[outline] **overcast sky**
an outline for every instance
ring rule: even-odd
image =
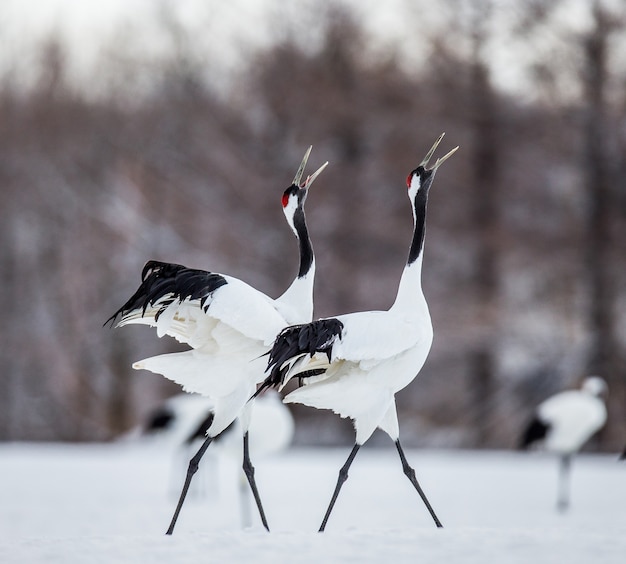
[[[125,48],[137,55],[163,48],[157,38],[158,6],[175,6],[180,20],[193,34],[193,42],[210,41],[212,51],[219,47],[219,63],[224,68],[231,68],[240,60],[242,49],[265,45],[280,34],[280,30],[272,25],[272,15],[286,10],[299,21],[308,21],[315,16],[315,7],[322,3],[305,0],[286,2],[279,0],[230,0],[226,2],[215,0],[109,0],[98,2],[79,0],[0,0],[0,63],[6,68],[28,69],[32,62],[33,46],[55,29],[64,38],[73,68],[78,72],[93,68],[100,55],[102,45],[117,44],[123,37]],[[399,44],[414,52],[421,32],[437,22],[442,4],[409,0],[335,0],[329,3],[345,4],[354,8],[366,28],[376,36],[382,44],[390,43]],[[499,86],[513,91],[520,88],[520,68],[529,51],[528,45],[515,49],[501,48],[503,44],[510,46],[511,39],[505,25],[495,24],[493,36],[497,36],[490,54]],[[559,17],[569,19],[568,26],[584,27],[584,13],[589,0],[565,0],[568,8],[560,10]],[[500,19],[510,12],[516,0],[494,0]],[[451,32],[450,41],[456,40]],[[420,9],[424,4],[429,10]]]

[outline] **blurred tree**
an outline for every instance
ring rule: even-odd
[[[159,41],[170,48],[151,58],[132,59],[122,39],[96,69],[99,91],[71,82],[62,44],[52,41],[41,48],[41,64],[30,82],[18,82],[8,73],[0,79],[0,267],[4,276],[0,305],[7,321],[0,329],[0,438],[109,439],[134,424],[156,398],[175,389],[156,375],[131,373],[132,360],[177,348],[143,327],[107,332],[100,325],[136,287],[143,263],[151,257],[234,274],[277,296],[293,276],[296,245],[281,215],[279,200],[306,146],[313,143],[312,163],[332,162],[312,191],[307,208],[317,259],[316,316],[390,307],[406,256],[411,218],[403,179],[442,130],[448,143],[462,147],[441,172],[429,208],[424,285],[435,327],[435,344],[421,376],[397,397],[408,445],[510,446],[526,405],[563,386],[588,369],[587,352],[594,371],[610,362],[611,420],[622,420],[624,379],[617,363],[624,339],[626,271],[620,246],[626,226],[623,186],[626,157],[623,125],[625,72],[617,51],[626,36],[620,10],[598,1],[588,27],[573,33],[571,19],[557,19],[561,2],[532,0],[504,14],[506,5],[483,0],[477,3],[452,3],[420,12],[420,30],[407,45],[379,49],[355,14],[333,2],[309,4],[309,10],[279,10],[271,24],[282,31],[278,42],[250,54],[240,73],[224,84],[215,73],[208,29],[188,30],[173,12],[162,11]],[[344,421],[306,408],[298,414],[316,423],[298,426],[300,442],[336,443],[352,435]],[[503,54],[520,63],[518,74],[536,87],[514,97],[500,83]],[[609,430],[602,448],[613,446],[622,422]]]
[[[623,243],[615,238],[614,229],[619,193],[624,187],[624,177],[619,174],[619,159],[624,158],[616,154],[616,133],[611,124],[620,118],[609,98],[609,86],[612,79],[610,64],[610,44],[613,33],[624,30],[626,14],[623,10],[619,16],[610,10],[602,0],[592,2],[590,28],[581,38],[584,60],[581,76],[584,98],[584,139],[582,165],[583,181],[588,200],[586,222],[585,270],[589,292],[589,324],[590,340],[587,373],[601,375],[609,383],[609,421],[602,436],[606,447],[619,448],[625,433],[626,378],[624,360],[617,332],[618,291],[616,262],[623,267]]]
[[[475,419],[476,445],[490,445],[493,428],[494,399],[497,383],[496,357],[498,348],[499,257],[499,195],[501,158],[499,130],[503,127],[503,116],[499,113],[498,98],[493,87],[487,53],[490,47],[488,33],[492,20],[492,0],[470,2],[469,32],[471,40],[471,49],[468,93],[469,123],[472,135],[472,143],[470,147],[472,208],[470,214],[475,225],[477,246],[474,261],[473,279],[477,331],[479,335],[474,349],[469,351],[470,365],[470,389],[473,399]]]

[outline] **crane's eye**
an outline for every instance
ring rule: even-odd
[[[285,207],[288,205],[289,201],[289,194],[286,192],[285,192],[282,197],[282,206]]]

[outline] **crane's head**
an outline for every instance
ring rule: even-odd
[[[608,394],[608,387],[606,381],[602,378],[598,376],[589,376],[582,381],[581,389],[585,392],[591,395],[598,397],[606,397]]]
[[[325,163],[311,175],[307,176],[303,183],[302,178],[312,147],[311,145],[307,150],[293,180],[291,185],[284,192],[282,198],[282,204],[285,215],[290,219],[293,217],[297,209],[303,209],[309,189],[312,184],[317,177],[327,166],[328,162]]]
[[[406,179],[409,196],[413,199],[419,190],[427,191],[429,189],[438,167],[457,151],[459,147],[457,146],[442,157],[437,159],[433,167],[427,168],[429,162],[438,146],[446,133],[442,133],[433,145],[416,169],[409,174]]]

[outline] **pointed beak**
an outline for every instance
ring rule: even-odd
[[[300,182],[305,168],[311,151],[313,146],[309,146],[304,156],[297,172],[293,180],[292,184],[297,185],[295,186],[300,186]]]
[[[432,169],[434,171],[445,161],[455,153],[459,148],[459,146],[457,146],[445,155],[442,157],[437,159]]]
[[[445,134],[446,133],[442,133],[438,138],[427,154],[418,166],[426,167],[428,163],[435,151],[438,146],[442,140]]]
[[[326,167],[329,164],[327,160],[320,168],[318,168],[312,175],[308,176],[301,188],[308,189],[317,177]]]
[[[426,168],[429,161],[432,157],[435,151],[442,140],[445,134],[446,133],[442,133],[435,142],[427,154],[422,161],[419,166]],[[428,170],[437,171],[435,170],[457,151],[459,147],[457,146],[445,155],[442,157],[437,159],[434,165]]]

